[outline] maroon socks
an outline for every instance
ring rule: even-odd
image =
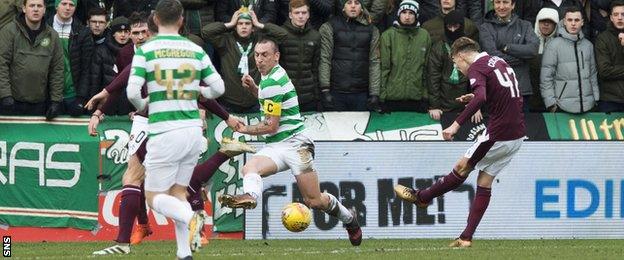
[[[491,188],[486,188],[479,186],[477,186],[476,194],[473,202],[470,208],[470,212],[468,216],[467,225],[465,229],[460,236],[461,239],[471,241],[474,233],[482,218],[489,204],[490,199],[491,195]]]
[[[418,193],[419,201],[428,204],[435,198],[444,194],[459,187],[467,178],[460,176],[453,168],[453,171],[447,175],[440,179],[427,189],[422,190]]]
[[[202,199],[200,191],[203,183],[207,182],[213,175],[220,165],[230,159],[228,156],[221,152],[217,152],[208,159],[208,160],[196,166],[194,169],[191,180],[187,189],[189,195],[188,200],[191,205],[193,211],[202,210],[204,207],[203,199]]]
[[[116,240],[119,243],[130,243],[130,238],[134,221],[140,209],[140,203],[142,196],[141,188],[137,186],[129,185],[125,185],[122,190],[119,214],[119,231],[118,236]],[[143,198],[143,204],[145,201],[144,196]]]

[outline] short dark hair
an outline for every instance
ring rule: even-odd
[[[308,0],[290,0],[289,5],[289,11],[291,11],[296,8],[299,8],[304,6],[308,6],[308,10],[310,7],[307,1]]]
[[[106,10],[100,7],[95,7],[90,9],[89,8],[87,20],[90,20],[92,16],[105,16],[106,21],[108,21],[109,18]]]
[[[179,19],[181,17],[184,10],[181,3],[177,0],[160,0],[156,6],[155,13],[158,18],[159,22],[163,25],[174,25]]]
[[[624,1],[620,0],[615,0],[610,3],[610,8],[609,13],[612,14],[613,10],[615,7],[624,6]]]
[[[480,48],[479,44],[475,41],[467,37],[461,37],[459,38],[453,42],[451,49],[451,57],[455,56],[456,55],[461,52],[468,51],[472,51],[479,52]]]
[[[274,52],[275,53],[279,52],[279,48],[276,42],[276,41],[273,40],[269,38],[263,38],[255,45],[257,46],[259,44],[270,44],[272,45],[272,49]]]
[[[152,13],[148,16],[147,21],[148,30],[153,33],[158,33],[158,27],[155,22],[154,19],[154,13]]]
[[[141,24],[147,24],[147,15],[144,14],[146,13],[138,12],[133,12],[128,18],[130,27],[133,27],[134,25]]]
[[[581,12],[581,16],[583,16],[581,9],[577,6],[571,6],[566,8],[565,8],[562,19],[565,19],[565,16],[569,13]]]

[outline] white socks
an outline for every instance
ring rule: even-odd
[[[175,222],[175,232],[177,248],[177,252],[176,254],[179,259],[192,255],[189,239],[189,232],[188,225],[182,222],[176,221]]]
[[[174,220],[177,249],[177,257],[182,258],[192,255],[191,249],[190,249],[188,225],[194,214],[190,205],[188,202],[179,200],[178,198],[165,194],[159,194],[153,197],[153,209],[161,214]]]
[[[243,189],[244,193],[249,193],[252,197],[256,199],[261,198],[262,194],[262,180],[261,176],[257,173],[249,173],[243,176]]]
[[[354,217],[348,209],[339,202],[335,196],[329,193],[323,193],[325,194],[329,197],[330,201],[329,206],[327,210],[325,210],[326,213],[339,219],[345,224],[348,224],[352,222]]]
[[[157,194],[153,199],[153,209],[161,214],[165,216],[173,219],[177,222],[181,222],[188,226],[189,223],[194,213],[190,207],[189,203],[185,201],[184,202],[170,195],[164,194]]]

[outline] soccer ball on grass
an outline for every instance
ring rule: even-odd
[[[312,216],[311,212],[309,208],[303,204],[297,202],[288,204],[283,208],[282,213],[282,222],[285,228],[290,231],[295,232],[300,232],[305,230],[309,225],[311,221]]]

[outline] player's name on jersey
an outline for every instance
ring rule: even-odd
[[[196,54],[192,51],[179,49],[160,49],[154,51],[155,58],[194,58]]]

